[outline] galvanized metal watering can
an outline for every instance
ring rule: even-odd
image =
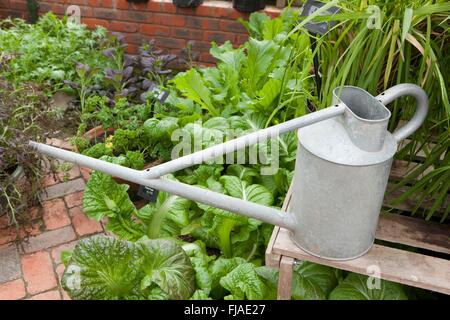
[[[87,167],[130,181],[216,207],[287,228],[291,231],[293,241],[301,248],[311,254],[323,258],[337,260],[353,259],[366,253],[372,245],[393,158],[399,142],[414,132],[424,122],[428,109],[428,99],[426,93],[418,86],[411,84],[402,84],[393,87],[375,97],[360,88],[347,86],[333,90],[334,106],[270,127],[142,171],[135,170],[43,144],[30,142],[32,146],[44,154]],[[288,213],[186,184],[161,178],[164,175],[209,160],[298,128],[298,147],[291,202]],[[391,113],[385,106],[400,96],[413,96],[416,101],[416,110],[412,120],[392,134],[386,130]]]

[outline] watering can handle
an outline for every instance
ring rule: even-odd
[[[428,97],[424,90],[420,87],[414,84],[399,84],[385,91],[376,97],[379,101],[385,105],[389,104],[394,100],[402,96],[411,96],[415,98],[416,102],[416,108],[415,113],[412,119],[405,125],[393,132],[393,135],[396,141],[399,142],[414,133],[423,123],[426,117],[428,110]]]

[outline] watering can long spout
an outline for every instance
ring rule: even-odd
[[[372,211],[377,218],[384,193],[392,157],[397,148],[397,143],[415,131],[424,121],[428,107],[428,101],[425,93],[420,87],[410,84],[398,85],[375,97],[359,92],[353,88],[347,88],[346,92],[339,103],[334,106],[261,130],[257,131],[206,149],[162,164],[147,170],[140,171],[43,144],[30,141],[31,146],[41,153],[106,173],[119,178],[239,214],[293,230],[299,239],[301,234],[312,235],[321,234],[321,230],[302,232],[300,224],[309,227],[323,228],[323,225],[316,223],[318,215],[326,215],[327,223],[344,212],[355,212],[351,219],[356,220],[361,216],[360,211]],[[322,131],[309,137],[314,144],[309,146],[326,146],[324,153],[320,156],[320,149],[315,157],[311,152],[298,152],[296,167],[309,165],[309,174],[318,174],[308,182],[308,175],[301,177],[303,192],[293,200],[311,204],[312,208],[303,209],[297,202],[298,212],[308,215],[312,220],[309,224],[303,219],[279,210],[225,195],[205,189],[162,178],[162,176],[246,147],[276,137],[281,134],[308,126],[302,130],[313,132],[321,126],[320,121],[328,130]],[[338,204],[315,197],[322,189],[328,191],[332,189],[318,187],[325,185],[317,183],[324,171],[330,176],[341,175],[333,187],[333,192],[344,186],[340,181],[347,181],[355,186],[354,181],[364,182],[369,195],[365,199],[373,199],[372,189],[376,191],[376,201],[354,201],[351,211],[348,207],[350,197],[343,193],[344,200]],[[403,95],[413,96],[417,103],[416,113],[410,122],[395,132],[385,141],[385,125],[390,115],[389,111],[378,113],[377,103],[386,104]],[[330,231],[333,236],[338,235],[348,236],[347,222],[344,218],[344,232],[334,229]],[[332,247],[335,242],[328,233],[325,238],[329,241],[325,247]],[[307,131],[299,135],[304,138],[303,147],[308,147]],[[329,256],[348,258],[352,254],[336,255],[334,251]],[[346,165],[337,164],[339,159],[348,161]],[[372,188],[367,188],[368,181],[375,181]],[[308,157],[313,157],[318,164],[314,166]],[[339,130],[340,135],[334,135],[330,129]],[[363,234],[373,235],[375,230],[369,230]],[[298,170],[297,174],[306,174],[306,170]],[[345,131],[338,122],[343,119]],[[336,252],[346,251],[340,246]],[[340,241],[336,245],[341,246],[346,241]],[[355,243],[353,237],[347,244]],[[361,190],[355,190],[354,194],[360,194]],[[342,226],[338,222],[331,227]],[[358,253],[363,251],[359,250],[351,249]],[[357,207],[367,203],[366,207]],[[312,190],[317,187],[319,192]],[[336,142],[330,146],[330,141]],[[315,249],[322,247],[314,245]]]
[[[42,153],[59,159],[77,164],[81,166],[88,167],[122,179],[128,181],[180,196],[188,199],[247,216],[253,218],[284,227],[288,229],[292,229],[293,222],[288,215],[279,210],[218,193],[209,190],[178,182],[162,178],[152,179],[145,178],[145,171],[141,171],[120,166],[115,164],[51,146],[44,144],[31,141],[30,145],[38,151]]]
[[[275,208],[268,207],[183,183],[161,178],[161,176],[217,157],[246,147],[253,144],[259,143],[283,133],[290,131],[343,114],[345,110],[343,103],[286,122],[269,128],[257,131],[189,155],[156,166],[151,169],[141,171],[128,168],[115,164],[51,146],[31,141],[30,145],[39,152],[56,158],[106,173],[119,178],[156,189],[219,208],[240,214],[289,229],[294,229],[294,220],[292,216]]]

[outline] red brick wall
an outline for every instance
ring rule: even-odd
[[[248,14],[242,13],[233,9],[230,1],[205,1],[203,5],[196,8],[178,8],[172,4],[172,0],[151,0],[147,3],[141,4],[130,3],[125,0],[44,0],[39,2],[40,6],[39,14],[52,11],[59,15],[63,15],[69,5],[79,5],[81,9],[81,21],[91,27],[101,25],[112,31],[123,33],[129,46],[129,52],[136,52],[140,44],[144,41],[154,38],[158,46],[178,54],[189,44],[192,48],[192,54],[195,60],[208,64],[215,61],[208,53],[211,40],[220,43],[229,40],[237,45],[243,43],[247,38],[247,33],[245,29],[236,19],[241,18],[247,18]],[[27,13],[26,0],[0,0],[0,17],[13,16],[26,17]],[[270,15],[275,16],[279,14],[279,9],[272,7],[267,7],[265,11]]]

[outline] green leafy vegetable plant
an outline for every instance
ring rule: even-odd
[[[194,293],[194,270],[186,253],[174,241],[166,240],[146,240],[134,243],[103,236],[97,236],[79,241],[68,260],[62,280],[62,285],[72,298],[80,300],[93,299],[109,300],[126,299],[172,299],[176,300],[189,298]]]

